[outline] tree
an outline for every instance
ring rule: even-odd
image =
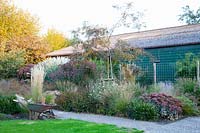
[[[59,32],[54,29],[52,29],[48,30],[48,31],[44,38],[47,43],[50,44],[52,52],[53,50],[57,50],[62,48],[65,47],[66,47],[70,45],[70,41],[66,38],[65,37],[62,33]]]
[[[18,9],[11,3],[5,0],[0,0],[0,35],[1,43],[4,43],[4,50],[7,51],[7,49],[10,49],[8,45],[6,44],[16,37],[25,37],[28,35],[35,35],[37,34],[39,30],[39,26],[38,25],[37,20],[28,13]]]
[[[3,54],[12,51],[25,51],[24,56],[26,64],[29,63],[36,63],[44,59],[45,55],[49,50],[47,49],[49,48],[45,42],[38,36],[39,28],[38,20],[34,17],[33,17],[27,12],[21,10],[17,8],[10,2],[6,0],[0,0],[0,53]]]
[[[190,9],[189,5],[184,6],[186,7],[182,7],[183,11],[184,12],[180,15],[179,16],[179,21],[184,22],[189,25],[192,24],[196,24],[200,23],[200,8],[199,8],[195,11],[191,9]]]
[[[103,27],[102,27],[98,25],[90,25],[86,22],[83,23],[83,26],[72,32],[74,36],[74,40],[77,42],[74,44],[82,44],[85,51],[84,56],[81,56],[81,58],[86,58],[90,57],[91,53],[93,56],[94,54],[102,57],[107,60],[107,69],[108,79],[113,79],[113,61],[124,61],[134,60],[138,55],[142,53],[142,49],[132,48],[129,46],[131,45],[126,42],[114,37],[113,34],[115,30],[116,29],[123,26],[126,27],[131,28],[129,27],[140,29],[143,24],[145,24],[140,21],[141,20],[142,14],[141,12],[136,12],[133,8],[133,4],[131,3],[127,3],[127,4],[120,6],[112,6],[116,9],[120,11],[120,18],[111,28]],[[115,43],[114,45],[110,43]],[[111,41],[114,40],[116,41]]]

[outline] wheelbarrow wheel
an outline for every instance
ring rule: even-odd
[[[42,112],[46,115],[47,115],[49,119],[51,118],[55,119],[55,115],[52,110],[48,110],[44,112]]]
[[[49,116],[43,113],[41,113],[38,117],[38,119],[42,120],[46,120],[49,119]]]

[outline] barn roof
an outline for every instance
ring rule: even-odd
[[[72,55],[78,53],[82,53],[85,51],[80,47],[76,48],[72,46],[68,46],[68,47],[60,49],[61,50],[57,50],[49,53],[45,56],[53,56],[51,57],[56,56],[67,56]]]
[[[174,27],[159,29],[152,30],[139,32],[127,33],[119,35],[113,36],[114,38],[123,40],[128,42],[134,47],[147,48],[166,47],[181,45],[185,45],[194,44],[200,43],[200,24],[195,24],[197,25],[187,25]]]
[[[46,56],[50,57],[51,55],[51,57],[58,56],[66,56],[73,55],[79,53],[80,53],[80,54],[85,52],[85,51],[82,46],[82,44],[79,44],[75,47],[71,46],[65,47],[67,48],[62,48],[62,49],[51,52],[46,55]],[[106,51],[109,49],[104,47],[103,47],[99,45],[94,48],[91,48],[95,51]],[[111,49],[114,47],[110,47]]]
[[[132,47],[136,47],[148,49],[148,48],[167,47],[183,45],[197,44],[198,42],[200,45],[200,24],[196,24],[194,25],[188,25],[173,27],[158,29],[145,31],[128,33],[117,35],[112,36],[111,39],[111,47],[114,48],[115,46],[116,41],[120,39],[120,40],[127,41]],[[70,46],[59,50],[57,50],[47,54],[47,56],[58,56],[71,55],[78,52],[79,53],[85,52],[84,51],[81,47],[77,48],[75,48],[71,46]]]

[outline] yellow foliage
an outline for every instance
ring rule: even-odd
[[[13,51],[18,50],[25,51],[25,59],[26,63],[36,63],[40,61],[44,58],[46,53],[49,52],[49,47],[38,35],[39,29],[38,20],[27,12],[25,12],[15,7],[11,2],[4,0],[0,0],[0,52],[4,53],[5,52]]]
[[[54,29],[52,29],[48,30],[48,31],[44,38],[47,43],[51,46],[51,50],[53,51],[54,50],[62,49],[61,48],[69,46],[70,42],[63,34],[59,32]]]
[[[4,0],[0,0],[0,33],[1,39],[8,40],[16,36],[24,36],[32,34],[35,35],[37,34],[39,30],[39,26],[36,19],[33,17],[28,13],[16,8],[12,3],[7,2]]]

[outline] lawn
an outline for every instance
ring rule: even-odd
[[[99,124],[88,122],[76,120],[70,120],[48,120],[44,121],[36,120],[38,121],[20,120],[0,121],[0,132],[5,133],[29,133],[73,133],[143,133],[143,131],[141,131],[134,129],[119,128],[113,125],[101,124]]]

